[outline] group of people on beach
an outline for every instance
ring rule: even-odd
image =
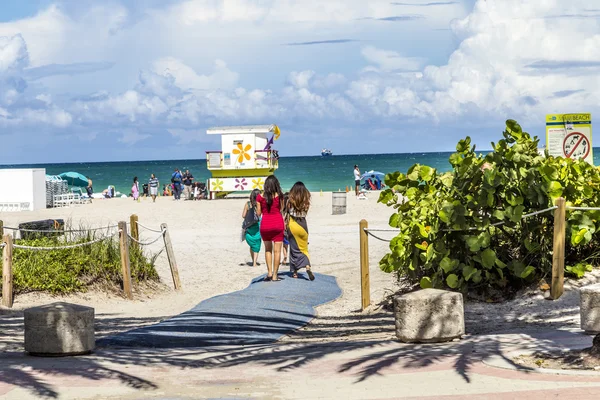
[[[175,200],[180,200],[183,194],[184,200],[199,200],[206,197],[205,190],[200,182],[193,182],[194,178],[188,169],[183,173],[176,167],[171,177],[171,183],[167,185],[163,185],[163,196],[173,196]],[[159,189],[160,183],[155,174],[151,174],[147,184],[143,184],[143,190],[141,193],[138,178],[134,176],[130,195],[134,201],[138,201],[140,196],[151,197],[154,203],[159,194]]]
[[[259,189],[255,189],[251,192],[249,200],[245,205],[242,213],[243,223],[243,238],[248,244],[254,267],[258,265],[258,255],[263,241],[265,245],[265,259],[267,266],[267,275],[264,281],[279,281],[278,273],[281,262],[282,248],[284,251],[284,258],[283,263],[285,264],[289,254],[289,266],[293,278],[299,278],[298,272],[304,268],[311,281],[315,279],[311,267],[308,249],[308,230],[306,217],[310,207],[311,194],[302,182],[296,182],[288,193],[283,194],[279,181],[275,176],[271,175],[265,179],[262,194]]]

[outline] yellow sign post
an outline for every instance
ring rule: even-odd
[[[592,132],[591,114],[587,113],[578,113],[574,114],[548,114],[546,117],[546,148],[549,154],[553,156],[575,159],[583,159],[593,165]]]

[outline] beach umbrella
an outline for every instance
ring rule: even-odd
[[[379,177],[381,181],[382,180],[383,180],[385,176],[385,173],[380,172],[372,170],[371,171],[365,172],[361,177],[361,179],[367,179],[374,175],[375,177]]]
[[[69,171],[71,172],[68,172],[62,173],[58,175],[60,177],[67,182],[70,186],[85,187],[89,184],[88,183],[87,177],[77,172]]]

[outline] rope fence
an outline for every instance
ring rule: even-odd
[[[2,305],[9,308],[13,306],[13,283],[12,279],[13,249],[18,249],[36,252],[43,251],[52,251],[79,248],[92,245],[109,239],[117,235],[119,240],[124,292],[127,298],[133,299],[132,291],[129,252],[129,241],[136,246],[149,246],[163,239],[173,279],[175,290],[181,289],[181,285],[174,253],[170,239],[167,225],[163,223],[158,230],[144,226],[137,221],[137,215],[132,215],[130,224],[122,221],[117,225],[98,228],[67,230],[61,230],[51,229],[47,230],[35,229],[25,229],[2,226],[4,222],[0,221],[0,235],[2,239],[0,243],[3,259],[3,266]],[[31,246],[14,243],[13,235],[8,234],[4,235],[3,228],[12,231],[34,232],[46,234],[84,232],[88,233],[103,230],[110,230],[118,227],[116,231],[98,238],[81,243],[53,246]],[[148,241],[140,241],[139,236],[138,225],[149,231],[160,233],[157,237]],[[131,231],[126,228],[130,225]]]
[[[143,228],[149,231],[157,233],[161,233],[163,232],[162,228],[161,230],[157,230],[152,228],[150,228],[142,224],[138,221],[136,221],[136,222],[138,226]]]
[[[381,241],[386,242],[391,242],[391,239],[385,239],[373,234],[372,232],[399,232],[399,229],[395,228],[383,228],[369,229],[365,228],[365,232],[370,236]],[[489,227],[494,227],[503,225],[505,224],[504,220],[496,223],[490,224],[485,227],[471,227],[464,230],[460,229],[455,230],[449,229],[445,229],[441,231],[454,232],[478,230],[483,230]],[[552,206],[552,207],[522,215],[520,219],[525,219],[551,211],[556,210],[559,206]],[[574,207],[566,207],[566,209],[589,210],[593,210],[596,208]],[[600,210],[598,207],[597,210]]]
[[[53,232],[68,233],[89,232],[93,232],[101,230],[107,230],[117,228],[117,224],[113,226],[101,227],[96,228],[84,229],[64,230],[60,229],[50,230],[43,230],[35,229],[19,228],[4,226],[4,229],[15,231],[43,233]]]
[[[552,278],[550,292],[551,299],[556,300],[564,293],[564,272],[565,250],[566,226],[566,211],[600,211],[600,207],[566,206],[566,202],[564,198],[558,198],[554,206],[522,215],[521,220],[550,212],[554,213],[553,251],[552,260]],[[379,228],[369,229],[367,220],[362,219],[359,225],[360,247],[361,289],[361,296],[362,310],[365,310],[370,304],[369,262],[368,249],[368,237],[370,236],[380,241],[389,243],[392,239],[383,238],[373,232],[398,232],[401,230],[394,228]],[[447,231],[462,231],[481,230],[486,229],[492,226],[500,226],[506,223],[503,220],[480,228],[474,227],[461,230],[444,230]]]
[[[145,242],[143,242],[130,235],[129,233],[127,234],[129,238],[129,239],[138,244],[144,246],[152,245],[153,244],[160,240],[164,235],[166,231],[167,230],[161,230],[159,235],[153,240]]]
[[[106,240],[113,236],[112,234],[111,236],[107,236],[96,239],[88,242],[71,245],[59,246],[29,246],[13,244],[13,248],[29,250],[38,251],[50,251],[57,250],[70,249],[87,246]]]

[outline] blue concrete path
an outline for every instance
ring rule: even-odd
[[[305,274],[301,273],[299,279],[294,279],[285,274],[279,274],[283,281],[275,282],[264,282],[264,275],[253,280],[249,287],[243,290],[207,299],[189,311],[154,325],[133,330],[96,341],[99,347],[137,347],[168,348],[271,343],[307,324],[315,315],[315,307],[338,298],[342,292],[334,277],[315,273],[315,281],[304,280]]]

